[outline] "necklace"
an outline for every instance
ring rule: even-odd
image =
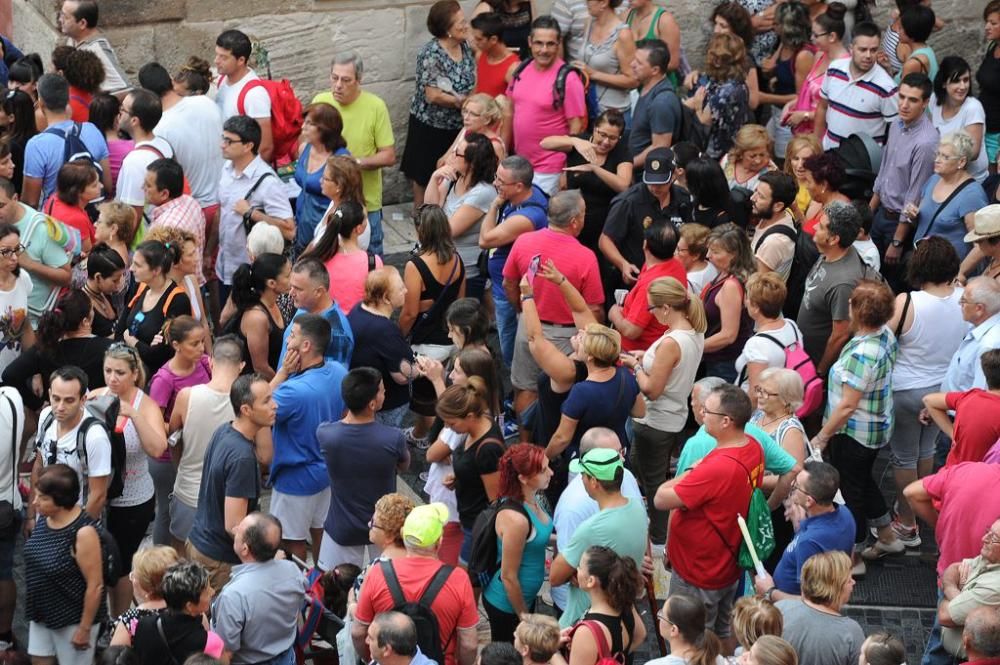
[[[763,429],[774,423],[788,418],[792,414],[788,414],[780,416],[765,422],[761,423],[760,427]]]

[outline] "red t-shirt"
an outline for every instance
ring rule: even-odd
[[[503,278],[518,283],[527,272],[532,256],[541,255],[540,266],[544,266],[551,258],[558,269],[580,292],[588,305],[600,305],[605,301],[595,253],[569,234],[545,228],[540,230],[523,234],[515,240],[503,269]],[[558,286],[543,278],[536,278],[533,283],[535,303],[540,319],[544,322],[566,325],[573,325],[572,313]]]
[[[96,240],[95,230],[94,226],[85,210],[77,206],[72,206],[60,200],[54,193],[44,204],[42,211],[62,223],[79,231],[83,239],[88,239],[92,245]]]
[[[513,52],[497,64],[491,64],[484,51],[477,59],[477,75],[474,93],[484,93],[494,97],[506,93],[507,87],[506,75],[511,66],[519,61],[519,55]]]
[[[70,86],[69,90],[70,94],[70,103],[72,114],[72,120],[80,123],[89,121],[89,105],[92,100],[92,95],[78,88]]]
[[[457,628],[474,628],[480,620],[468,574],[456,567],[431,605],[432,610],[438,620],[442,645],[446,645],[444,665],[457,665],[455,652],[457,639],[454,634]],[[416,602],[430,583],[442,563],[436,559],[424,557],[405,557],[393,559],[392,563],[406,600]],[[370,624],[377,614],[393,609],[394,604],[384,578],[380,564],[376,563],[369,570],[361,588],[355,615],[359,621]]]
[[[648,288],[654,280],[664,277],[675,277],[683,287],[687,284],[686,270],[678,259],[672,258],[654,266],[647,264],[642,268],[635,284],[624,300],[622,307],[624,317],[632,324],[643,328],[642,334],[635,340],[622,336],[622,347],[623,351],[646,350],[665,333],[667,328],[658,322],[648,309]]]
[[[954,423],[953,445],[946,459],[946,466],[962,462],[981,462],[988,451],[1000,437],[1000,396],[978,388],[974,388],[965,392],[950,392],[946,394],[947,408],[956,412]]]
[[[672,511],[667,548],[669,559],[675,571],[687,582],[699,588],[710,590],[721,589],[731,585],[738,580],[741,572],[737,559],[742,537],[737,521],[737,513],[746,516],[753,488],[759,486],[764,472],[764,456],[762,447],[755,438],[747,436],[748,443],[738,448],[715,448],[684,476],[674,488],[686,508]]]
[[[921,482],[940,512],[935,530],[935,536],[940,552],[936,570],[940,576],[948,566],[963,559],[978,556],[981,550],[983,536],[1000,514],[1000,493],[995,490],[1000,484],[1000,465],[996,464],[964,462],[942,468],[938,473],[923,478]]]

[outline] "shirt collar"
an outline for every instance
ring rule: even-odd
[[[154,216],[160,216],[167,213],[173,209],[181,207],[184,203],[184,194],[168,201],[159,206],[155,207],[153,211]]]
[[[973,338],[979,340],[996,325],[1000,324],[1000,313],[997,313],[973,328],[970,332]]]
[[[231,160],[227,160],[224,164],[224,168],[228,170],[232,174],[234,178],[247,177],[253,177],[257,175],[261,166],[266,166],[260,156],[256,155],[252,161],[245,167],[241,173],[237,174],[235,166]]]
[[[926,111],[910,124],[906,124],[901,117],[897,119],[898,126],[902,131],[903,133],[907,133],[921,129],[923,125],[931,123],[931,121]]]

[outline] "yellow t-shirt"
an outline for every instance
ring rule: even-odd
[[[799,221],[803,219],[808,208],[811,202],[811,197],[807,189],[803,186],[799,185],[798,193],[795,200],[795,204],[797,208],[796,216]]]
[[[348,106],[340,105],[329,91],[318,94],[312,99],[312,103],[325,103],[334,106],[341,114],[343,121],[343,133],[349,152],[356,157],[366,157],[375,154],[379,148],[384,148],[394,144],[394,138],[387,106],[382,99],[362,89],[360,96]],[[369,213],[382,210],[382,169],[362,169],[362,182],[366,208]]]

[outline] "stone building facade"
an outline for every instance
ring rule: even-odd
[[[399,156],[404,141],[417,51],[430,37],[425,25],[428,0],[101,0],[101,27],[115,47],[124,68],[133,78],[141,64],[156,59],[173,72],[193,53],[212,61],[215,36],[226,28],[239,28],[265,45],[270,55],[273,76],[290,79],[301,98],[307,102],[317,91],[328,89],[329,62],[336,51],[354,49],[362,55],[365,65],[364,86],[386,100],[391,114]],[[947,26],[930,41],[939,54],[956,53],[968,58],[975,70],[983,50],[982,0],[933,0],[934,10],[948,21]],[[60,36],[54,26],[57,7],[53,0],[13,0],[13,38],[23,50],[41,52],[44,61]],[[715,0],[675,0],[665,3],[674,12],[682,28],[682,41],[690,61],[697,67],[708,34],[707,19]],[[386,172],[386,203],[405,199],[409,190],[396,168]],[[879,0],[875,15],[884,26],[892,0]],[[540,13],[546,11],[552,0],[535,0]],[[462,0],[469,13],[476,0]]]

